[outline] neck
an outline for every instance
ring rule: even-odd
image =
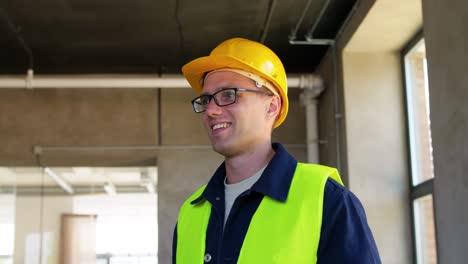
[[[232,184],[240,182],[252,176],[262,168],[266,166],[270,161],[273,157],[275,153],[271,146],[271,142],[266,142],[266,143],[257,145],[249,149],[238,155],[233,156],[229,157],[225,157],[225,162],[227,182],[228,184]]]

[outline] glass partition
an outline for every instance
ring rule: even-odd
[[[157,263],[158,236],[157,223],[157,167],[151,167],[17,167],[5,168],[0,168],[0,264],[24,263],[33,264],[88,263],[104,263],[108,264],[125,263],[132,264]]]

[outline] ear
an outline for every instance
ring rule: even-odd
[[[267,113],[269,117],[271,117],[276,120],[277,115],[278,116],[281,109],[281,100],[279,96],[275,95],[273,95],[268,105],[268,108]]]

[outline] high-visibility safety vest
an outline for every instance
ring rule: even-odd
[[[324,190],[327,179],[330,177],[343,185],[337,170],[333,168],[312,164],[298,163],[290,188],[286,202],[278,201],[267,196],[263,198],[252,218],[242,246],[237,263],[242,264],[275,263],[283,263],[306,264],[316,263],[317,253],[321,230]],[[189,203],[201,195],[205,188],[204,185],[190,197],[182,206],[180,210],[177,227],[177,247],[176,258],[177,264],[200,264],[204,263],[206,233],[211,212],[211,204],[205,200],[195,204]]]

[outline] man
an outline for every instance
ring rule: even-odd
[[[199,113],[214,150],[224,156],[225,160],[216,171],[208,183],[197,191],[182,205],[174,234],[173,251],[173,262],[178,264],[199,263],[380,263],[378,252],[361,204],[353,194],[343,187],[336,169],[317,165],[298,163],[281,144],[271,142],[271,132],[284,121],[288,112],[288,102],[285,70],[279,58],[268,47],[256,42],[239,38],[223,41],[208,56],[196,59],[183,66],[182,72],[194,90],[200,95],[191,102],[195,112]]]

